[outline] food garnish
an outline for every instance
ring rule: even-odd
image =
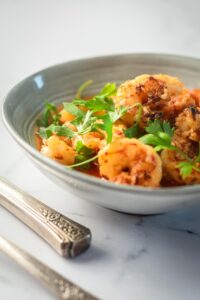
[[[121,84],[119,88],[113,83],[106,83],[99,93],[86,99],[82,96],[86,89],[92,84],[92,80],[85,81],[79,88],[72,102],[65,102],[58,108],[55,104],[46,102],[44,111],[37,122],[38,129],[37,134],[42,140],[41,152],[46,155],[65,164],[69,168],[75,168],[79,170],[90,169],[95,166],[99,169],[100,175],[107,179],[118,183],[135,185],[152,186],[156,187],[160,185],[161,178],[172,180],[178,184],[189,184],[200,183],[200,134],[198,133],[200,121],[200,97],[186,89],[178,79],[164,74],[156,75],[142,75],[134,79]],[[185,116],[188,108],[187,115],[194,110],[184,132],[181,136],[179,126],[182,115]],[[66,159],[67,153],[62,151],[68,151],[72,156],[70,160]],[[53,137],[60,138],[59,147]],[[157,182],[150,180],[151,176],[157,177]],[[117,175],[112,175],[112,168]],[[121,170],[119,174],[115,170]],[[108,165],[110,169],[106,169]]]

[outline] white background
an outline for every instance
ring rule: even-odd
[[[102,299],[106,299],[179,300],[200,299],[200,288],[199,284],[200,272],[200,224],[199,217],[200,207],[167,215],[144,218],[125,215],[109,211],[95,206],[64,192],[46,179],[28,160],[8,135],[0,120],[0,174],[65,214],[90,227],[93,233],[93,245],[85,254],[70,262],[61,258],[31,231],[2,208],[0,210],[0,233],[9,238],[67,277],[79,284]],[[200,5],[199,0],[142,0],[136,1],[126,0],[120,1],[90,0],[0,0],[0,102],[12,86],[30,74],[50,65],[77,58],[117,53],[138,52],[160,52],[182,54],[200,57],[200,19],[199,15]],[[0,300],[19,299],[53,299],[53,297],[34,280],[3,255],[0,254]]]

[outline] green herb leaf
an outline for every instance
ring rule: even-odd
[[[93,117],[93,112],[88,110],[84,116],[84,117],[80,123],[78,124],[77,125],[78,133],[80,134],[84,134],[90,132],[92,130],[92,126],[95,122],[97,119],[94,115]]]
[[[126,129],[123,131],[126,137],[131,138],[138,138],[140,135],[140,129],[138,123],[135,123],[133,126],[127,129]]]
[[[183,162],[182,162],[177,165],[177,166],[180,170],[180,173],[183,178],[185,178],[189,176],[192,172],[193,168],[193,165],[189,162],[185,162],[187,161]]]
[[[73,131],[68,127],[64,125],[62,126],[55,126],[53,129],[54,132],[59,136],[65,136],[69,138],[71,138],[75,136],[75,132]]]
[[[109,112],[109,115],[113,123],[114,123],[118,120],[127,112],[127,108],[123,106],[120,106],[116,108],[114,112]]]
[[[64,125],[60,126],[52,124],[46,128],[42,127],[39,129],[38,133],[42,138],[47,139],[54,133],[55,133],[59,136],[65,136],[69,138],[70,138],[74,137],[75,133],[68,127]]]
[[[97,95],[100,96],[108,97],[111,96],[116,95],[117,89],[117,88],[115,83],[107,83],[103,88],[99,94]]]
[[[114,111],[115,109],[114,105],[113,100],[105,97],[99,96],[97,96],[91,100],[85,101],[85,105],[86,107],[94,112],[102,111],[103,110],[110,111]]]
[[[153,121],[150,121],[148,125],[145,129],[147,133],[153,134],[157,135],[158,132],[162,132],[163,130],[163,128],[162,128],[160,120],[157,120],[157,119]]]
[[[146,144],[149,144],[155,146],[155,150],[158,151],[160,151],[164,149],[176,150],[178,149],[174,146],[172,144],[173,129],[171,128],[169,123],[167,122],[165,122],[161,123],[160,120],[155,120],[151,122],[150,121],[147,127],[144,129],[149,133],[145,135],[140,138],[140,142],[141,141]]]
[[[52,131],[50,129],[49,130],[47,126],[47,128],[43,127],[40,127],[38,132],[39,136],[43,139],[47,139],[52,135]]]
[[[59,122],[60,116],[55,105],[52,103],[48,103],[48,101],[45,105],[44,111],[42,115],[36,122],[37,126],[40,127],[47,127],[52,123],[57,124],[58,126]]]
[[[103,125],[102,127],[104,131],[105,129],[106,133],[107,139],[106,137],[107,143],[110,143],[112,140],[113,123],[113,122],[109,114],[106,115],[104,115],[100,118],[103,120]]]
[[[104,96],[97,96],[90,100],[74,99],[73,102],[74,105],[78,105],[83,106],[94,112],[103,111],[103,110],[110,111],[115,111],[115,108],[113,100]]]
[[[147,134],[143,136],[138,139],[145,144],[154,145],[152,146],[157,146],[159,145],[159,141],[158,137],[152,134]]]
[[[79,88],[76,94],[76,98],[81,98],[82,94],[82,93],[88,86],[92,84],[93,81],[91,80],[87,80],[89,81],[84,82]]]
[[[139,137],[141,134],[139,124],[141,120],[142,117],[143,107],[141,103],[137,103],[133,106],[138,106],[138,110],[136,116],[136,121],[133,125],[133,126],[125,130],[124,131],[125,136],[129,138],[139,138]]]
[[[71,103],[63,103],[64,109],[68,112],[74,116],[79,117],[83,117],[85,114],[85,112],[78,108],[75,104]]]
[[[149,123],[149,124],[145,129],[148,133],[140,138],[139,140],[146,144],[148,144],[154,146],[155,151],[160,151],[164,149],[167,149],[175,151],[181,155],[181,156],[186,160],[176,165],[180,169],[180,173],[183,179],[187,177],[191,174],[193,169],[194,170],[200,173],[200,168],[196,166],[196,163],[199,162],[200,158],[200,152],[199,154],[195,160],[193,160],[185,153],[180,149],[172,144],[172,138],[174,133],[174,129],[172,128],[171,127],[169,123],[165,121],[163,123],[159,120],[155,120],[155,121]]]
[[[85,165],[86,165],[92,162],[93,161],[95,161],[98,157],[98,155],[95,156],[87,160],[77,163],[76,163],[72,165],[66,166],[69,168],[75,168],[79,167],[79,168],[84,166]]]
[[[163,128],[165,133],[167,134],[172,138],[174,134],[174,128],[171,127],[169,122],[164,121],[163,124]]]
[[[94,154],[93,150],[84,145],[82,141],[78,141],[76,145],[76,151],[75,164],[78,164],[86,161],[91,158]],[[80,167],[83,168],[88,168],[90,167],[90,163],[87,163]]]
[[[81,155],[87,156],[87,158],[91,156],[92,154],[93,156],[93,150],[84,145],[82,141],[78,141],[76,145],[76,152],[79,154],[83,154]]]
[[[72,102],[74,105],[79,106],[86,106],[87,101],[88,101],[90,100],[79,99],[75,98]]]

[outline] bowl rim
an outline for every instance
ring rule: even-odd
[[[163,195],[165,192],[169,195],[177,195],[181,193],[188,194],[192,193],[199,194],[200,190],[200,184],[184,186],[155,188],[151,187],[134,186],[118,184],[97,178],[70,168],[64,167],[53,160],[48,158],[43,155],[35,148],[23,139],[20,135],[15,129],[7,113],[7,104],[9,101],[10,96],[14,91],[22,86],[26,81],[31,79],[40,73],[55,69],[67,64],[72,63],[79,63],[88,61],[89,62],[104,59],[125,57],[126,56],[140,56],[149,57],[156,58],[154,57],[177,59],[181,59],[200,63],[200,59],[190,56],[183,55],[162,53],[148,52],[136,52],[132,53],[113,54],[106,55],[89,57],[71,60],[59,63],[48,67],[38,71],[30,75],[22,80],[18,83],[13,86],[3,99],[1,112],[2,114],[2,119],[5,126],[10,134],[14,139],[27,153],[33,157],[41,164],[58,175],[67,176],[72,178],[77,179],[88,184],[92,184],[100,188],[112,190],[115,192],[120,192],[140,194],[155,194],[155,196]]]

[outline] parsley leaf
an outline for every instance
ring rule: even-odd
[[[107,138],[106,137],[107,143],[110,143],[112,141],[112,137],[113,125],[112,119],[111,119],[109,114],[107,114],[101,117],[101,118],[103,121],[103,127],[102,125],[103,130],[107,131],[106,132]]]
[[[81,98],[82,93],[88,86],[92,84],[93,81],[91,80],[87,80],[89,81],[84,82],[79,88],[76,94],[76,98]]]
[[[103,110],[110,111],[114,111],[115,109],[113,100],[109,98],[111,96],[116,94],[116,84],[114,83],[107,83],[103,88],[100,93],[99,93],[91,99],[89,100],[77,99],[78,97],[75,98],[72,103],[75,105],[85,106],[87,108],[93,111],[94,112],[102,111]]]
[[[52,134],[52,130],[44,127],[43,127],[39,128],[39,129],[38,133],[40,137],[44,139],[48,139]]]
[[[72,103],[75,105],[78,105],[83,106],[93,111],[93,112],[104,111],[102,110],[110,111],[114,111],[115,109],[114,103],[113,100],[104,96],[100,96],[98,95],[96,96],[90,100],[74,99]]]
[[[64,125],[62,126],[55,126],[53,129],[54,132],[59,136],[65,136],[69,138],[71,138],[75,136],[74,130],[73,132],[69,127],[68,127]]]
[[[138,138],[140,135],[140,129],[138,123],[135,123],[133,126],[127,129],[126,129],[123,131],[126,137],[131,138]]]
[[[103,96],[96,96],[91,100],[85,101],[85,107],[86,107],[94,112],[102,111],[103,110],[110,111],[114,111],[115,109],[113,100]]]
[[[98,95],[98,96],[102,96],[106,97],[116,95],[117,90],[116,85],[115,83],[107,83],[103,88]]]
[[[45,105],[44,111],[42,115],[36,122],[37,126],[42,127],[47,127],[52,123],[57,124],[58,126],[59,122],[60,116],[57,110],[57,107],[52,103],[46,102]]]
[[[138,111],[136,115],[136,121],[133,125],[133,126],[128,128],[128,129],[123,130],[124,133],[126,137],[131,138],[139,138],[140,134],[140,129],[139,124],[141,120],[142,116],[143,108],[141,103],[137,103],[133,106],[138,106]]]
[[[79,119],[78,121],[78,119],[76,120],[77,124],[78,133],[80,134],[84,134],[90,132],[92,130],[92,126],[95,122],[97,118],[93,116],[93,112],[89,110],[88,110],[85,115],[83,119],[81,120]],[[81,122],[80,121],[78,125],[78,122],[80,120]],[[74,122],[73,123],[74,125]]]
[[[63,103],[64,109],[68,112],[74,116],[79,117],[83,117],[85,114],[85,112],[77,107],[75,104],[71,103]]]
[[[38,133],[42,138],[47,139],[54,133],[55,133],[59,136],[65,136],[69,138],[70,138],[74,137],[75,133],[68,127],[64,125],[61,126],[52,124],[51,125],[45,128],[46,127],[41,127],[38,132]]]
[[[196,159],[192,160],[188,155],[179,148],[173,145],[172,141],[173,133],[174,135],[174,130],[170,125],[167,121],[162,122],[159,120],[153,120],[155,121],[149,123],[149,125],[145,128],[148,133],[140,138],[139,140],[146,144],[149,144],[155,146],[155,151],[160,151],[164,149],[167,149],[175,151],[181,155],[185,160],[177,164],[177,166],[180,170],[180,173],[183,179],[187,177],[191,174],[193,170],[200,172],[200,168],[196,165],[200,160],[200,142],[199,145],[199,153]]]
[[[95,161],[98,157],[98,153],[97,155],[93,157],[88,159],[88,160],[73,164],[74,165],[68,165],[67,168],[75,168],[79,167],[79,168],[89,164],[90,162]]]
[[[85,145],[82,141],[78,141],[76,144],[75,150],[76,150],[75,164],[67,167],[73,168],[80,167],[78,168],[86,169],[90,168],[90,162],[94,161],[97,157],[98,156],[94,156],[94,151],[86,146]]]
[[[149,122],[148,126],[144,129],[149,133],[145,135],[141,137],[140,136],[140,141],[141,141],[146,144],[149,144],[155,146],[155,150],[158,151],[160,151],[164,149],[176,150],[176,147],[172,145],[172,141],[173,131],[175,131],[171,128],[169,123],[165,121],[162,124],[160,120],[155,120],[150,122]]]
[[[183,179],[187,177],[191,174],[193,169],[193,165],[189,162],[185,161],[186,162],[181,162],[176,166],[180,169],[180,173]]]
[[[93,150],[90,148],[87,147],[87,145],[86,147],[82,141],[78,141],[76,144],[76,148],[75,149],[78,154],[81,154],[87,157],[87,158],[91,156],[93,154]]]
[[[161,121],[157,119],[153,121],[151,121],[149,122],[147,127],[145,128],[146,132],[150,133],[151,134],[155,134],[155,136],[158,132],[162,132],[163,130],[162,126],[161,125]]]
[[[127,108],[123,106],[120,106],[114,109],[116,110],[113,112],[109,112],[109,115],[113,123],[114,123],[118,120],[127,112]]]

